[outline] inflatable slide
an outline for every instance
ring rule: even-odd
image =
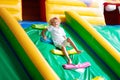
[[[0,26],[1,33],[2,31],[5,37],[6,35],[6,37],[9,41],[11,46],[12,46],[19,57],[26,68],[26,69],[31,72],[29,72],[33,78],[31,78],[36,80],[40,78],[41,78],[39,70],[40,70],[44,73],[41,75],[45,76],[46,75],[48,76],[49,74],[49,77],[43,77],[47,80],[52,80],[56,79],[59,80],[59,79],[52,69],[50,67],[43,57],[42,56],[38,50],[29,38],[28,36],[27,38],[27,36],[22,28],[19,24],[8,12],[8,11],[3,8],[0,8],[0,20],[1,24],[0,22],[1,28]],[[31,59],[34,59],[33,62],[31,61],[30,57],[35,57]],[[24,43],[24,40],[27,41],[28,44],[27,45],[25,41]],[[14,28],[14,29],[12,28],[13,26]],[[18,31],[19,29],[20,31],[20,32]],[[42,64],[46,64],[44,65],[42,65]],[[27,49],[30,48],[32,49]],[[28,54],[25,54],[27,53],[28,53]],[[29,54],[29,58],[28,55]],[[40,66],[39,64],[40,64],[41,64]],[[48,68],[48,72],[47,70]],[[44,67],[41,67],[42,66]],[[44,72],[45,71],[47,72]]]
[[[105,37],[105,36],[102,30],[102,28],[101,28],[101,31],[99,30],[100,28],[96,28],[99,27],[99,25],[102,26],[102,27],[105,26],[105,20],[104,19],[103,13],[101,13],[99,9],[98,6],[95,6],[95,7],[86,7],[86,4],[83,3],[83,2],[79,1],[76,0],[76,2],[74,0],[73,3],[71,1],[72,5],[69,4],[65,4],[65,3],[69,3],[67,1],[64,1],[60,3],[60,2],[57,1],[55,0],[54,1],[48,0],[46,1],[46,11],[47,13],[46,13],[46,16],[48,21],[50,17],[52,17],[52,16],[57,16],[60,17],[64,22],[66,20],[68,24],[73,27],[74,30],[75,30],[75,32],[77,32],[77,34],[80,34],[81,37],[82,37],[82,38],[86,43],[89,44],[89,46],[93,46],[94,49],[93,50],[95,51],[99,57],[100,56],[108,66],[109,65],[109,67],[111,67],[111,68],[118,76],[120,76],[120,74],[117,69],[118,69],[118,67],[120,67],[119,61],[120,62],[120,58],[119,59],[120,55],[119,54],[118,48],[116,49],[115,46],[113,46],[113,44],[110,43],[114,43],[115,44],[115,41],[112,42],[109,42],[110,41],[110,39],[108,39],[106,40],[105,38],[103,38],[103,36]],[[72,16],[72,18],[70,17],[69,18],[65,16],[64,13],[65,11],[71,11],[71,14],[72,12],[76,12],[77,14],[73,14],[69,16]],[[92,38],[92,36],[98,36],[97,41],[96,43],[94,42],[94,40],[91,41],[91,37],[93,40],[94,38]],[[98,29],[100,33],[101,32],[101,34],[100,34],[96,30],[93,30],[94,28],[91,28],[91,26],[97,25],[97,27],[95,27],[95,29]],[[99,46],[98,43],[99,42],[100,46],[103,46],[99,48],[97,47],[96,49],[95,45]],[[85,27],[85,30],[83,32],[81,30],[83,30],[82,27]],[[85,34],[85,31],[87,31],[88,32],[88,34],[86,33],[86,35],[82,35]],[[103,49],[106,49],[103,51],[101,50],[103,48]],[[76,4],[79,3],[79,6]],[[91,36],[88,36],[89,33]],[[119,42],[116,42],[117,45]],[[73,20],[73,19],[77,19],[77,20]],[[80,24],[80,28],[78,28]],[[96,50],[98,50],[98,52],[96,52]],[[106,35],[106,38],[107,38],[107,35]],[[105,53],[105,55],[102,54]],[[110,59],[107,59],[107,58],[110,58]],[[113,65],[116,64],[116,66]],[[67,20],[65,19],[68,18]],[[54,11],[56,11],[55,13]],[[80,16],[78,16],[79,14]],[[80,19],[78,19],[80,17]],[[79,23],[79,25],[77,25]],[[86,25],[88,26],[86,27]],[[100,35],[99,37],[98,35]],[[108,42],[107,40],[109,40]],[[93,43],[95,43],[94,45]],[[111,63],[112,61],[113,63]],[[78,2],[76,3],[76,2]],[[70,7],[70,6],[72,6]],[[87,12],[87,11],[89,11]],[[86,19],[84,20],[84,19]],[[102,26],[102,25],[104,25]],[[107,30],[107,28],[106,29]],[[92,32],[94,32],[92,33]],[[97,35],[97,34],[99,34]],[[103,36],[102,35],[103,34]],[[118,38],[120,38],[118,37]],[[107,55],[105,56],[105,55]],[[52,7],[51,7],[52,6]],[[68,16],[68,15],[67,15]],[[77,15],[77,16],[76,16]],[[81,19],[81,20],[80,20]],[[83,20],[83,21],[82,20]],[[81,21],[81,22],[80,22]],[[109,27],[110,28],[110,27]],[[109,34],[108,34],[109,35]],[[85,37],[86,36],[86,37]],[[100,37],[101,36],[101,37]],[[110,37],[109,37],[110,38]],[[112,41],[112,40],[111,41]],[[90,42],[91,41],[91,42]],[[92,42],[93,41],[93,42]],[[100,42],[99,41],[100,41]],[[92,48],[92,47],[91,48]],[[94,50],[95,49],[95,50]],[[105,51],[106,50],[106,51]],[[100,53],[100,54],[99,54]]]
[[[79,69],[67,70],[62,67],[63,64],[66,64],[66,61],[64,57],[62,56],[56,55],[51,53],[50,50],[54,49],[55,48],[53,45],[44,43],[40,41],[40,37],[39,32],[40,34],[41,30],[39,30],[31,28],[31,25],[37,23],[27,22],[23,22],[19,23],[23,26],[25,26],[25,29],[23,29],[19,24],[5,9],[1,8],[0,9],[0,32],[4,35],[11,47],[10,48],[14,50],[16,55],[17,55],[21,62],[21,66],[22,64],[24,66],[23,72],[25,73],[22,75],[26,76],[26,79],[30,79],[39,80],[37,79],[46,80],[86,80],[91,80],[95,78],[95,77],[99,77],[99,76],[107,80],[111,80],[112,79],[116,80],[118,79],[116,75],[117,74],[111,73],[112,71],[92,54],[93,52],[91,51],[87,48],[85,46],[81,41],[78,36],[76,36],[65,24],[61,25],[65,30],[67,34],[67,36],[70,36],[74,41],[76,45],[77,43],[78,48],[84,51],[80,54],[70,55],[70,56],[73,60],[73,62],[74,64],[81,63],[88,61],[90,62],[92,66],[85,68]],[[41,23],[41,22],[38,24],[44,24],[48,25],[45,23]],[[26,72],[24,72],[25,69]]]
[[[89,80],[119,80],[120,74],[120,73],[117,69],[120,67],[119,52],[107,41],[96,31],[98,29],[99,33],[99,27],[94,28],[93,29],[92,25],[105,25],[104,19],[102,15],[100,14],[99,13],[98,8],[94,7],[95,8],[87,8],[85,4],[83,2],[79,2],[81,4],[77,4],[78,2],[72,2],[68,3],[67,0],[65,1],[57,2],[56,0],[52,1],[50,0],[46,0],[46,10],[48,11],[46,15],[48,21],[50,17],[56,16],[61,17],[62,21],[66,21],[66,23],[61,25],[65,30],[68,36],[73,40],[80,50],[84,50],[81,54],[77,54],[71,55],[70,56],[72,59],[74,64],[81,64],[87,61],[91,63],[91,66],[87,68],[83,68],[77,69],[67,70],[62,67],[63,64],[66,64],[66,60],[64,56],[54,54],[50,51],[56,48],[51,44],[47,44],[43,42],[40,41],[40,36],[41,30],[39,29],[33,29],[31,26],[34,24],[38,24],[43,26],[47,26],[47,22],[27,22],[23,21],[19,23],[10,15],[6,9],[0,8],[0,36],[1,40],[0,47],[2,56],[1,57],[3,61],[3,63],[7,63],[2,68],[8,69],[10,72],[11,76],[8,75],[7,79],[14,79],[18,80],[21,79],[32,80],[30,79],[37,80]],[[1,78],[4,79],[6,75],[6,71],[1,69],[4,74],[2,74]],[[72,8],[73,10],[71,11],[68,9]],[[65,11],[69,11],[67,12],[64,14]],[[91,12],[89,13],[89,15],[87,11]],[[13,61],[15,61],[13,64],[12,60]],[[10,53],[9,55],[6,53]],[[11,57],[9,56],[11,53]],[[12,58],[11,62],[8,60],[11,60]]]
[[[68,13],[66,12],[67,19],[67,23],[71,26],[72,26],[72,27],[82,38],[90,47],[91,45],[91,49],[92,47],[93,49],[97,54],[99,56],[104,60],[107,65],[109,65],[110,68],[111,66],[111,70],[112,68],[114,72],[119,76],[120,76],[120,74],[118,70],[118,69],[120,66],[120,56],[119,52],[116,48],[111,45],[111,43],[110,43],[93,28],[84,18],[80,17],[79,14],[76,13],[71,11],[72,12],[68,12]],[[76,26],[77,26],[77,28],[73,27]],[[78,25],[79,23],[79,27]],[[86,33],[85,31],[86,29]],[[86,34],[86,38],[85,36]],[[91,40],[92,38],[92,42]],[[79,18],[78,17],[79,15]],[[74,23],[71,23],[72,22]],[[96,46],[98,47],[95,47]]]

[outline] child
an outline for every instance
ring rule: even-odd
[[[66,49],[66,46],[70,46],[71,45],[77,52],[78,53],[82,52],[81,51],[77,49],[77,48],[71,39],[66,37],[66,33],[64,32],[63,28],[60,27],[60,22],[61,22],[59,18],[55,17],[54,17],[50,19],[49,23],[49,27],[47,29],[43,30],[41,34],[42,34],[43,37],[46,41],[47,38],[45,34],[45,33],[47,30],[50,31],[52,39],[54,44],[57,48],[61,49],[67,58],[68,60],[68,64],[72,64],[72,60],[70,58],[68,53]]]

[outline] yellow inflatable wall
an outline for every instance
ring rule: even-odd
[[[22,4],[21,6],[22,2],[21,0],[0,0],[0,7],[6,8],[12,15],[13,16],[19,21],[23,20],[22,19]]]
[[[64,12],[67,11],[72,11],[70,10],[75,11],[78,13],[80,13],[78,14],[84,17],[82,18],[84,18],[90,23],[94,25],[105,25],[104,17],[102,13],[100,11],[98,6],[94,6],[98,4],[96,3],[92,6],[91,7],[87,7],[87,5],[83,2],[79,0],[80,1],[76,0],[46,0],[45,5],[46,3],[45,7],[46,5],[46,19],[48,22],[50,18],[55,16],[60,17],[61,21],[63,22],[65,21],[65,17]]]

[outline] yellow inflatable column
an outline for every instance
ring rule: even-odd
[[[6,8],[18,21],[21,21],[22,19],[22,4],[21,6],[22,2],[21,0],[0,0],[0,7]]]

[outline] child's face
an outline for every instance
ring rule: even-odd
[[[56,27],[58,27],[60,25],[60,21],[56,19],[55,18],[52,22],[52,25]]]

